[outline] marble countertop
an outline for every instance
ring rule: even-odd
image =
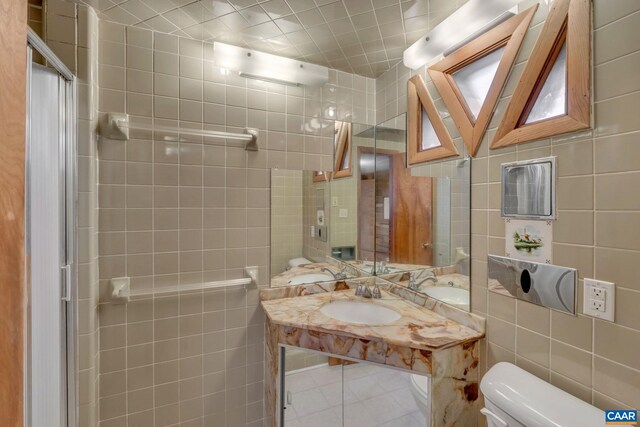
[[[364,340],[382,341],[399,346],[433,351],[446,348],[482,338],[484,334],[393,294],[383,290],[381,299],[367,299],[355,296],[354,290],[350,289],[292,298],[285,298],[262,301],[262,306],[269,319],[275,324],[352,337]],[[373,325],[356,324],[343,322],[324,315],[320,310],[322,306],[333,301],[343,300],[363,301],[384,306],[400,313],[401,317],[392,323]]]

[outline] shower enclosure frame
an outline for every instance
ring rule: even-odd
[[[60,99],[60,117],[61,129],[59,140],[60,167],[58,171],[60,180],[60,193],[64,198],[64,203],[61,209],[61,229],[66,231],[61,241],[61,251],[65,258],[61,267],[61,298],[64,302],[62,334],[65,361],[62,365],[61,379],[66,388],[60,392],[63,404],[61,426],[76,427],[78,415],[77,397],[78,383],[76,369],[78,365],[77,354],[77,192],[77,162],[76,158],[77,142],[77,78],[36,33],[29,29],[27,35],[27,76],[26,153],[30,151],[30,113],[33,100],[31,90],[33,57],[34,51],[40,54],[45,60],[48,67],[57,72],[64,82],[59,85],[64,88],[64,98]],[[25,283],[26,294],[24,356],[24,414],[25,426],[32,426],[31,385],[31,313],[30,309],[31,281],[30,248],[31,226],[31,215],[29,201],[29,189],[31,173],[30,157],[27,153],[25,168],[25,259],[26,278]]]

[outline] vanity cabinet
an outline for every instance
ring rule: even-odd
[[[417,426],[424,427],[428,425],[426,414],[429,402],[412,389],[419,381],[412,382],[412,373],[367,363],[356,363],[342,359],[338,359],[319,353],[292,347],[281,347],[281,357],[285,364],[279,380],[283,391],[278,410],[282,413],[279,427],[306,427],[310,426],[337,427]],[[333,365],[326,363],[331,359],[335,360]],[[428,379],[421,377],[426,385]]]

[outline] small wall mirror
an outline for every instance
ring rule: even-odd
[[[555,219],[555,179],[556,171],[555,156],[527,161],[502,164],[502,216],[507,217],[536,219]]]

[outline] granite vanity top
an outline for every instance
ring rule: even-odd
[[[433,351],[446,348],[482,338],[484,334],[393,294],[382,289],[382,299],[367,299],[355,296],[354,290],[350,289],[292,298],[285,298],[262,301],[263,308],[270,321],[275,324],[367,340],[381,341],[399,346]],[[363,301],[384,306],[397,312],[402,316],[397,320],[390,323],[377,325],[346,323],[324,315],[320,310],[322,306],[333,301],[343,300]]]

